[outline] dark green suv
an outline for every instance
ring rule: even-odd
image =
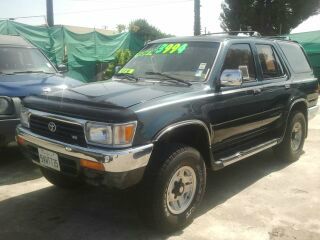
[[[123,189],[137,185],[141,192],[142,212],[153,226],[166,231],[174,231],[191,222],[205,192],[207,171],[215,171],[272,147],[280,160],[294,161],[298,159],[302,151],[308,128],[308,120],[316,116],[318,96],[317,91],[318,83],[302,49],[296,42],[250,37],[239,37],[224,35],[175,38],[164,39],[151,42],[117,73],[111,81],[93,83],[37,97],[29,97],[24,100],[21,116],[21,124],[17,129],[17,141],[51,183],[64,188],[70,188],[86,183]]]

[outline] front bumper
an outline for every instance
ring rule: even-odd
[[[17,126],[20,122],[20,119],[2,119],[4,120],[0,120],[0,147],[2,143],[5,144],[14,141],[15,137],[15,130]]]
[[[73,161],[76,170],[71,173],[76,177],[80,177],[90,183],[101,184],[118,188],[125,188],[135,184],[141,180],[144,174],[144,170],[148,163],[153,149],[153,144],[144,145],[139,147],[120,150],[113,150],[101,148],[91,147],[86,148],[74,145],[68,144],[55,140],[50,139],[31,132],[31,131],[18,125],[16,132],[16,136],[20,145],[31,154],[30,156],[35,164],[39,164],[39,160],[37,154],[37,148],[40,147],[58,154],[60,164],[64,166],[64,162]],[[103,164],[105,171],[100,171],[81,168],[79,163],[81,159],[83,159]],[[63,171],[62,167],[62,174],[70,174],[70,171]]]
[[[319,110],[319,106],[318,105],[313,107],[308,108],[308,120],[310,120],[316,117],[318,113]]]

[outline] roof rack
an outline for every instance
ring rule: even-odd
[[[289,36],[264,36],[264,38],[274,39],[285,40],[291,40]]]
[[[252,37],[261,37],[261,34],[259,32],[255,31],[231,31],[227,32],[221,32],[213,33],[203,34],[200,36],[216,35],[223,35],[221,34],[229,35],[233,35],[246,34]]]

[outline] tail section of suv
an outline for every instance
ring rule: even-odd
[[[45,177],[54,184],[61,187],[74,187],[85,182],[92,184],[114,187],[122,189],[138,184],[143,193],[143,204],[145,217],[161,230],[173,231],[183,227],[191,222],[205,192],[207,169],[215,171],[269,148],[273,148],[280,160],[294,161],[298,159],[302,151],[308,128],[308,121],[316,115],[318,96],[317,91],[318,83],[301,47],[294,42],[251,37],[219,36],[203,36],[199,37],[174,38],[158,40],[150,43],[130,61],[111,81],[94,83],[38,97],[29,97],[24,100],[21,116],[21,123],[16,132],[18,143],[30,157],[41,169]]]

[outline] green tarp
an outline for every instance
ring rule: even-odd
[[[83,34],[74,33],[62,26],[47,27],[31,26],[7,20],[5,21],[0,21],[0,34],[9,35],[20,35],[42,50],[51,61],[57,65],[63,63],[67,63],[69,70],[67,75],[83,81],[90,81],[95,80],[96,71],[98,63],[106,63],[114,60],[115,55],[118,50],[123,50],[128,49],[133,53],[137,52],[143,47],[144,42],[137,37],[134,33],[125,33],[114,35],[104,35],[95,31]]]
[[[67,75],[85,81],[90,81],[95,80],[98,63],[106,63],[113,60],[117,51],[121,49],[128,49],[134,54],[140,50],[144,44],[143,40],[139,39],[134,33],[125,33],[107,36],[95,31],[84,34],[79,34],[69,31],[64,26],[47,27],[31,26],[7,20],[5,21],[0,21],[0,34],[9,35],[20,35],[42,50],[52,62],[58,65],[62,63],[67,63],[69,70]],[[289,35],[290,39],[297,41],[303,46],[307,54],[314,69],[316,76],[320,79],[320,31],[309,32]]]
[[[312,31],[314,32],[309,32],[294,34],[290,34],[289,37],[290,39],[298,42],[302,45],[306,52],[309,58],[311,64],[314,70],[316,76],[320,79],[320,31]]]

